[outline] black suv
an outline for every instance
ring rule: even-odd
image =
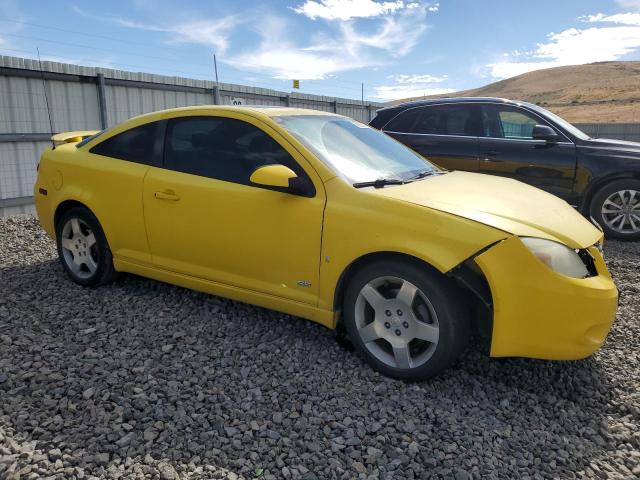
[[[599,223],[609,238],[628,240],[640,240],[640,143],[603,139],[593,139],[560,117],[536,105],[495,98],[450,98],[410,102],[379,110],[370,125],[385,132],[445,169],[477,172],[514,178],[559,196]]]

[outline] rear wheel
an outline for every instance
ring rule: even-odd
[[[450,281],[439,274],[417,265],[392,261],[381,261],[366,266],[354,276],[347,288],[345,296],[344,313],[345,326],[354,345],[374,368],[384,374],[396,378],[408,380],[418,380],[431,377],[443,371],[459,356],[467,342],[468,332],[468,318],[456,286]]]
[[[612,182],[606,185],[596,193],[591,204],[590,214],[602,227],[607,237],[620,240],[640,240],[640,180],[632,179],[625,179]]]
[[[84,286],[95,286],[107,283],[115,278],[116,274],[113,265],[112,255],[101,227],[96,217],[85,207],[74,207],[62,213],[56,225],[56,237],[59,257],[64,269],[73,281]]]

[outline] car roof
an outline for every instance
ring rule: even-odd
[[[495,97],[447,97],[443,98],[416,100],[386,107],[380,110],[386,110],[397,109],[399,110],[416,107],[437,104],[475,103],[501,103],[517,105],[523,103],[503,98]]]
[[[212,111],[229,112],[229,111],[238,112],[243,112],[266,115],[270,117],[302,115],[313,115],[342,116],[336,113],[308,109],[287,107],[256,105],[237,106],[225,105],[199,105],[197,106],[179,107],[151,112],[134,118],[139,118],[147,116],[154,116],[169,113],[173,114],[180,113],[187,113],[192,114],[195,112],[201,111],[208,114]]]

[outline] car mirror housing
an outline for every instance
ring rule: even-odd
[[[300,177],[291,169],[281,164],[268,165],[257,168],[249,178],[252,183],[280,191],[302,196],[313,197],[315,194],[315,188],[312,182],[308,178]]]
[[[534,140],[543,140],[549,142],[558,142],[559,136],[551,127],[544,125],[534,125],[532,136]]]

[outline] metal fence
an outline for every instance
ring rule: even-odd
[[[640,123],[583,123],[574,125],[593,138],[607,138],[624,140],[636,142],[640,142]]]
[[[49,101],[53,132],[77,130],[97,130],[114,125],[134,116],[157,110],[182,106],[213,104],[242,104],[299,107],[334,112],[368,123],[382,104],[350,99],[286,92],[246,86],[185,78],[73,65],[46,61],[42,63],[42,69],[37,61],[0,55],[0,215],[32,211],[32,191],[38,159],[43,149],[49,145],[50,128],[45,99],[45,87]]]

